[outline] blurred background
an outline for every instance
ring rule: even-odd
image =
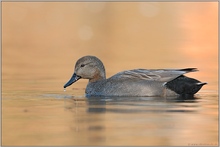
[[[218,145],[218,2],[1,2],[2,8],[2,139],[3,145],[29,146],[38,145],[48,146],[61,145],[142,145],[175,145],[199,145]],[[201,71],[187,74],[188,76],[198,79],[203,82],[209,82],[198,93],[198,98],[194,100],[171,102],[160,100],[128,99],[132,101],[111,102],[107,99],[106,104],[96,105],[89,104],[83,96],[88,80],[80,80],[68,87],[66,92],[63,91],[63,86],[69,79],[74,71],[75,62],[84,55],[94,55],[101,59],[105,66],[108,78],[119,71],[140,68],[179,68],[196,67]],[[67,99],[73,97],[81,100]],[[99,113],[103,108],[104,112]]]
[[[74,65],[78,58],[87,55],[94,55],[101,59],[105,65],[108,77],[120,71],[129,69],[140,68],[176,68],[195,67],[199,68],[200,72],[190,74],[188,75],[209,83],[205,88],[217,91],[218,67],[218,2],[2,2],[2,68],[3,90],[11,85],[5,86],[12,81],[20,80],[23,82],[25,78],[34,83],[51,78],[51,84],[47,84],[45,88],[54,87],[54,90],[60,90],[65,82],[69,79],[73,71]],[[56,84],[52,83],[55,80],[59,81]],[[82,80],[78,82],[86,82]],[[21,85],[25,83],[19,83]]]

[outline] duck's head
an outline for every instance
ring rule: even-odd
[[[85,56],[81,58],[76,62],[75,67],[74,73],[71,78],[64,86],[64,88],[68,87],[69,86],[81,78],[85,79],[89,79],[90,82],[94,82],[99,80],[104,79],[106,78],[105,73],[105,69],[103,63],[102,64],[101,60],[94,56]]]

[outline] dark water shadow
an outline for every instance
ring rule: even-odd
[[[199,97],[194,96],[184,97],[87,97],[83,96],[63,95],[50,94],[48,95],[43,95],[44,99],[46,97],[52,97],[60,99],[62,97],[64,100],[64,104],[66,109],[73,111],[75,109],[84,107],[88,113],[125,113],[129,114],[134,113],[190,113],[195,112],[198,110],[195,108],[201,107],[199,103],[201,98]]]
[[[200,98],[194,97],[174,97],[170,98],[158,97],[89,97],[91,98],[87,98],[86,102],[88,107],[87,112],[90,113],[187,113],[196,112],[196,109],[193,109],[200,106],[196,103],[198,103]]]

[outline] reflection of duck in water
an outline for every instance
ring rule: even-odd
[[[187,95],[192,96],[200,90],[203,85],[208,83],[203,83],[195,79],[184,76],[185,73],[197,71],[197,68],[173,69],[138,69],[123,71],[118,73],[110,78],[106,79],[105,69],[103,64],[97,57],[93,56],[84,56],[77,61],[75,67],[75,71],[73,75],[69,81],[64,85],[64,89],[69,86],[81,78],[85,79],[89,79],[89,82],[86,88],[86,94],[88,97],[95,96],[179,96],[183,96]]]

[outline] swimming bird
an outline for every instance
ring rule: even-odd
[[[192,96],[196,93],[201,89],[203,85],[208,84],[199,81],[195,79],[187,77],[184,74],[191,72],[199,71],[195,68],[173,69],[136,69],[123,71],[118,73],[107,79],[104,65],[101,60],[94,56],[86,56],[79,58],[75,65],[75,70],[72,76],[68,82],[64,85],[64,89],[80,79],[88,79],[89,81],[86,88],[85,92],[87,97],[96,96],[118,96],[116,97],[124,96],[128,97],[129,96],[155,96],[159,97],[176,96]]]

